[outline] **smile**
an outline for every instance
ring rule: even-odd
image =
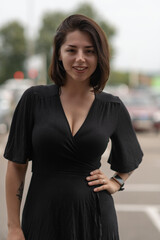
[[[72,67],[76,70],[79,71],[83,71],[87,69],[87,67]]]

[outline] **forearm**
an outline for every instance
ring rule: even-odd
[[[8,164],[6,176],[6,201],[7,205],[8,221],[8,227],[11,228],[19,228],[20,226],[20,208],[24,185],[26,169],[27,169],[27,164],[23,165],[23,166],[19,164],[13,163],[9,161]]]
[[[117,191],[121,189],[122,191],[124,183],[133,172],[132,170],[131,172],[125,173],[116,172],[112,178],[110,179],[113,183],[114,182],[115,185],[117,189]]]
[[[125,173],[121,173],[117,172],[116,174],[118,174],[124,181],[125,182],[134,171],[130,171],[132,172]]]

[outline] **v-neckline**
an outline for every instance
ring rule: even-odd
[[[96,99],[96,92],[94,95],[95,97],[92,103],[86,116],[84,120],[74,135],[72,133],[70,125],[67,117],[65,112],[60,98],[59,89],[58,90],[58,97],[60,105],[60,107],[62,111],[64,117],[68,127],[71,137],[74,139],[81,130],[85,124],[87,120],[88,119],[94,105],[95,105]]]

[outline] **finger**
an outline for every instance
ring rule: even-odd
[[[107,185],[106,184],[95,188],[94,187],[94,191],[97,192],[105,190],[107,190]]]
[[[100,169],[97,169],[89,173],[92,175],[97,174],[101,174],[102,173]]]
[[[100,179],[93,181],[87,183],[91,186],[92,185],[106,184],[106,180],[104,179]]]
[[[99,174],[94,174],[96,175],[86,177],[86,179],[90,181],[90,180],[99,179],[103,179],[105,177],[103,175]]]

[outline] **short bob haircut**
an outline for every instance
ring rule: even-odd
[[[97,56],[98,60],[97,63],[97,67],[93,74],[91,75],[90,80],[90,84],[93,88],[94,92],[101,92],[104,88],[107,81],[109,77],[110,70],[109,59],[109,48],[107,40],[105,34],[98,24],[96,22],[89,18],[83,15],[77,14],[68,17],[63,21],[57,29],[53,44],[53,54],[50,67],[49,70],[49,75],[53,82],[60,87],[61,86],[65,85],[66,78],[65,77],[65,71],[63,66],[62,61],[59,60],[60,49],[64,42],[67,34],[76,30],[82,31],[83,32],[87,32],[91,37]]]

